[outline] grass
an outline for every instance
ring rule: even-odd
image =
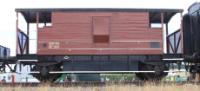
[[[36,87],[24,87],[20,86],[14,87],[0,87],[0,91],[198,91],[200,90],[200,86],[198,85],[186,84],[182,85],[174,84],[171,85],[167,84],[162,84],[156,85],[152,83],[147,83],[147,84],[143,86],[127,85],[122,84],[118,85],[112,84],[114,85],[97,86],[78,86],[60,87],[52,87],[48,85],[43,85]]]

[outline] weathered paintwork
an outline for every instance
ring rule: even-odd
[[[44,55],[48,55],[55,54],[61,55],[65,54],[70,55],[97,55],[128,54],[163,54],[163,35],[162,28],[150,28],[149,17],[149,12],[52,12],[52,26],[48,26],[38,29],[38,54]],[[159,43],[160,48],[152,48],[150,42],[155,42]]]

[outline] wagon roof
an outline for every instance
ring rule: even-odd
[[[130,8],[126,9],[118,8],[19,8],[14,10],[17,12],[23,13],[22,14],[27,22],[32,23],[36,23],[36,15],[38,11],[40,16],[39,19],[39,21],[40,23],[45,22],[51,22],[51,12],[58,12],[56,11],[61,12],[149,12],[150,18],[150,22],[156,23],[160,23],[161,21],[160,15],[162,11],[164,14],[164,23],[168,23],[174,14],[183,12],[183,9],[142,9]]]

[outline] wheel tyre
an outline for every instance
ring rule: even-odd
[[[167,75],[167,73],[162,72],[165,70],[167,70],[167,68],[164,64],[162,65],[153,65],[142,63],[140,63],[139,68],[140,66],[139,70],[142,71],[150,71],[154,70],[156,72],[154,73],[136,73],[136,76],[142,80],[153,81],[160,81],[163,77]]]

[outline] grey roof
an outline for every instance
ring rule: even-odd
[[[38,22],[48,22],[46,23],[51,22],[51,12],[149,12],[150,16],[150,22],[158,23],[161,22],[160,17],[161,12],[165,13],[164,14],[164,22],[167,23],[168,23],[172,16],[176,14],[177,13],[183,12],[183,10],[181,9],[144,9],[130,8],[126,9],[128,8],[19,8],[14,10],[17,12],[23,13],[22,14],[27,22],[32,23],[36,23],[36,14],[38,11],[40,16],[39,19],[40,21]]]
[[[189,6],[188,11],[189,14],[192,14],[199,11],[200,9],[200,2],[197,2],[193,3],[193,4]]]

